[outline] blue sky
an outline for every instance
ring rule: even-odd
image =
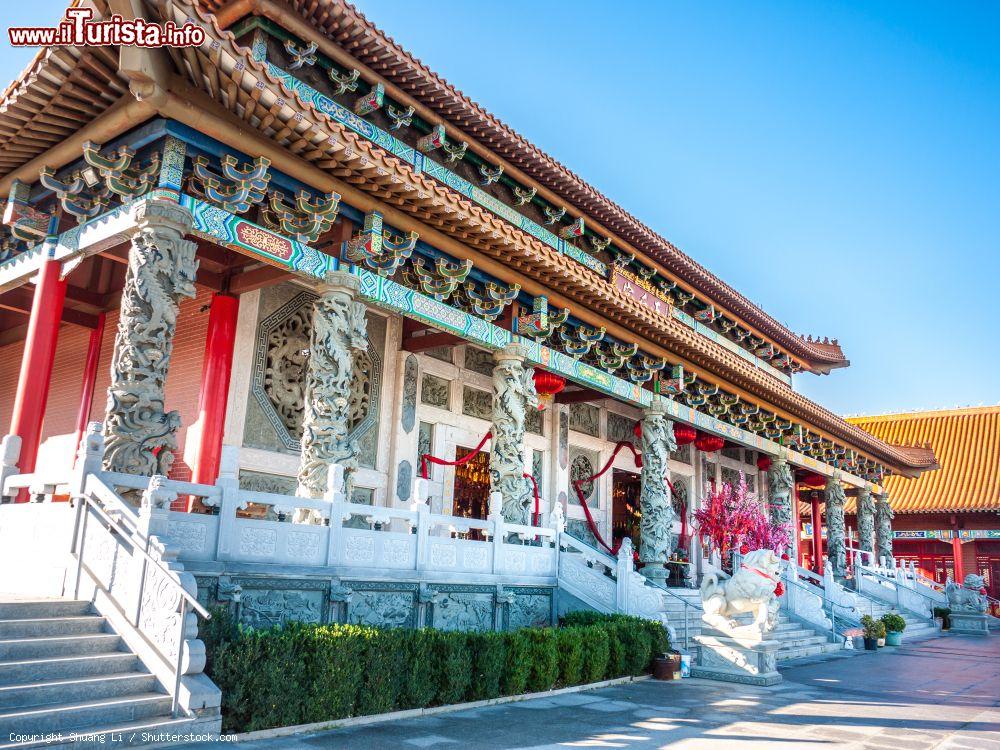
[[[438,0],[429,14],[426,4],[397,0],[357,0],[358,7],[424,62],[797,332],[838,337],[853,365],[824,377],[799,375],[796,388],[838,413],[872,413],[1000,402],[1000,90],[1000,3],[838,2],[759,0],[755,2],[479,2]],[[5,8],[5,23],[36,25],[61,16],[62,3],[38,0]],[[32,53],[3,46],[0,73],[12,78]]]

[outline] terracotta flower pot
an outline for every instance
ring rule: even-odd
[[[681,657],[680,653],[667,653],[655,658],[654,657],[652,673],[654,678],[660,680],[667,680],[678,679],[680,675]]]

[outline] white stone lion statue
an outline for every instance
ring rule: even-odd
[[[763,633],[773,625],[772,604],[775,600],[775,589],[779,581],[780,559],[772,550],[761,549],[749,552],[730,578],[717,569],[706,574],[701,585],[701,595],[703,606],[703,620],[717,629],[733,634]],[[731,618],[737,615],[752,612],[755,616],[751,625],[742,626]]]
[[[987,608],[987,598],[980,593],[985,586],[985,579],[981,576],[971,572],[965,578],[961,586],[957,585],[954,581],[949,578],[945,587],[945,592],[949,602],[949,606],[953,611],[983,613]]]

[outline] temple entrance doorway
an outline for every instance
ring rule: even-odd
[[[639,534],[641,478],[639,474],[614,468],[612,482],[612,546],[617,548],[621,540],[626,537],[630,538],[634,547],[638,550],[639,542]]]
[[[489,513],[490,469],[490,457],[487,451],[477,451],[473,448],[456,446],[456,461],[465,461],[455,467],[455,473],[452,515],[468,518],[485,519]],[[474,529],[469,532],[469,538],[482,539],[481,530]]]

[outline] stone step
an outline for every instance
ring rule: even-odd
[[[819,635],[810,635],[812,636],[783,640],[779,639],[780,647],[781,650],[792,650],[805,647],[829,643],[829,639],[825,636]]]
[[[26,734],[36,734],[40,732],[81,731],[94,726],[109,726],[147,719],[165,717],[170,713],[171,700],[169,695],[151,692],[82,702],[0,711],[0,737],[9,737],[11,733]]]
[[[0,640],[0,661],[20,661],[39,658],[52,658],[60,656],[81,656],[91,654],[112,652],[121,650],[122,644],[121,638],[113,633],[95,633],[89,634]]]
[[[155,692],[159,687],[154,675],[143,672],[126,673],[83,678],[58,680],[0,687],[0,710],[26,709],[31,707],[62,703],[120,697],[140,693]]]
[[[73,703],[69,702],[24,709],[0,710],[0,738],[8,738],[12,733],[23,734],[33,734],[51,732],[87,731],[89,727],[101,726],[105,727],[167,716],[171,708],[171,697],[161,693],[147,692],[120,697],[108,698]]]
[[[19,661],[0,662],[0,686],[61,679],[80,678],[139,671],[140,663],[137,655],[126,652],[110,652],[77,656],[31,659]]]
[[[89,601],[75,600],[49,599],[45,600],[30,600],[7,602],[0,602],[0,620],[25,619],[36,619],[60,617],[71,617],[92,614],[93,610],[92,605]]]
[[[182,734],[190,732],[204,732],[195,719],[164,717],[111,725],[98,725],[85,729],[85,736],[79,736],[71,742],[67,735],[65,743],[42,738],[31,741],[7,744],[8,736],[0,736],[0,750],[49,750],[53,748],[72,748],[72,750],[105,750],[110,747],[126,747],[148,744],[143,735],[170,734]]]
[[[0,639],[13,639],[20,638],[87,634],[104,632],[106,628],[105,618],[96,615],[82,615],[82,616],[33,619],[16,619],[0,620]]]
[[[781,631],[775,630],[770,632],[769,638],[773,640],[793,640],[805,637],[811,637],[817,634],[811,629],[798,626],[798,627],[786,629]]]
[[[837,643],[830,643],[826,643],[813,645],[791,649],[781,649],[776,655],[776,661],[781,662],[835,652],[842,650],[843,646]]]

